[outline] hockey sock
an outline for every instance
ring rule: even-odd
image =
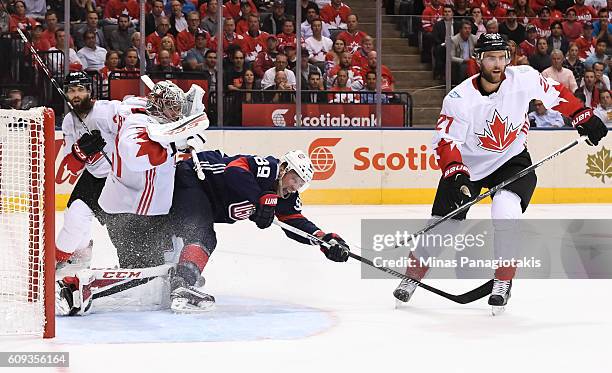
[[[181,252],[177,266],[177,275],[182,277],[188,285],[194,286],[200,276],[209,259],[209,253],[201,244],[186,244]]]

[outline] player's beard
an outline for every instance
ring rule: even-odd
[[[496,84],[501,82],[503,78],[504,72],[504,68],[502,68],[501,70],[500,68],[500,73],[495,73],[495,75],[493,75],[493,70],[489,71],[484,70],[483,68],[481,72],[481,77],[489,83],[492,84]]]
[[[93,107],[93,102],[88,94],[84,99],[77,101],[77,103],[74,102],[74,98],[71,102],[75,110],[79,115],[88,114]]]

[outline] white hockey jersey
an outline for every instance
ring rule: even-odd
[[[489,175],[511,158],[522,152],[525,148],[529,125],[527,114],[530,100],[535,99],[541,100],[545,107],[556,110],[569,117],[582,107],[582,103],[566,88],[554,80],[545,78],[539,72],[528,66],[513,66],[506,68],[505,77],[497,91],[487,96],[480,93],[477,83],[478,75],[467,79],[446,95],[433,139],[433,144],[439,164],[443,172],[453,163],[462,163],[469,167],[471,181],[480,180]]]
[[[109,213],[129,213],[141,215],[160,215],[167,214],[171,206],[174,187],[175,161],[170,151],[158,143],[149,139],[147,132],[147,126],[158,124],[153,118],[148,116],[136,108],[120,125],[118,134],[114,143],[112,172],[108,176],[100,197],[99,203],[103,210]]]
[[[144,107],[146,101],[142,98],[137,97],[127,98],[124,102],[114,100],[110,101],[106,100],[95,100],[90,112],[82,118],[90,131],[99,130],[103,138],[106,142],[104,149],[105,153],[110,157],[114,149],[114,144],[118,129],[118,125],[124,120],[127,115],[131,114],[131,109],[135,107]],[[72,145],[82,136],[86,133],[86,130],[72,112],[64,117],[62,124],[62,130],[64,138],[64,157],[71,155],[72,149]],[[111,169],[111,165],[104,158],[101,152],[88,159],[84,166],[92,175],[98,178],[102,178],[107,176]],[[68,162],[65,162],[70,172],[76,173],[77,168],[82,169],[83,164],[73,166],[69,163],[80,163],[75,157]]]
[[[117,114],[122,102],[118,101],[96,100],[91,111],[85,116],[81,116],[90,131],[99,130],[106,143],[104,150],[109,156],[112,151],[114,139],[117,132]],[[72,145],[82,136],[87,132],[83,126],[72,112],[64,117],[62,124],[62,130],[65,144],[64,151],[64,157],[72,153]],[[106,177],[112,166],[104,159],[101,153],[91,157],[85,164],[85,168],[94,176],[98,178]]]

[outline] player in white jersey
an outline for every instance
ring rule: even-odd
[[[463,192],[467,186],[471,196],[478,195],[482,187],[491,188],[532,164],[526,145],[529,123],[527,115],[529,103],[532,99],[541,100],[546,107],[558,111],[572,119],[572,123],[580,135],[587,135],[589,145],[596,145],[607,133],[607,127],[565,87],[553,80],[545,78],[530,66],[519,66],[507,67],[510,59],[507,43],[497,34],[483,34],[478,41],[475,53],[482,73],[467,79],[446,95],[433,139],[433,144],[442,173],[432,209],[433,218],[444,216],[471,198]],[[536,186],[537,176],[532,172],[503,188],[493,196],[491,214],[494,225],[494,247],[495,257],[511,257],[516,248],[513,244],[513,224],[526,209]],[[516,267],[500,267],[495,272],[494,286],[489,301],[495,312],[507,304]],[[407,302],[417,287],[404,279],[394,292],[394,296],[400,301]],[[418,264],[407,268],[407,276],[421,280],[429,268]],[[436,256],[435,250],[418,248],[410,255],[417,258]],[[450,228],[466,217],[466,211],[454,216],[455,220],[445,223]]]
[[[64,223],[56,240],[56,259],[59,267],[70,261],[86,261],[91,255],[91,229],[94,216],[103,224],[105,215],[98,204],[98,200],[111,166],[102,154],[101,150],[108,154],[112,153],[112,146],[121,118],[121,101],[92,100],[90,96],[92,83],[90,77],[82,72],[72,72],[65,77],[64,88],[67,96],[77,113],[83,120],[90,132],[80,122],[74,113],[67,114],[63,119],[62,130],[64,137],[64,159],[62,163],[70,175],[77,176],[81,174],[70,196],[64,216]]]

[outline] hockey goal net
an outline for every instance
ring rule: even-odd
[[[54,337],[55,330],[54,325],[54,234],[55,205],[54,180],[54,112],[50,109],[41,107],[28,110],[0,110],[0,335],[41,335],[47,338]]]

